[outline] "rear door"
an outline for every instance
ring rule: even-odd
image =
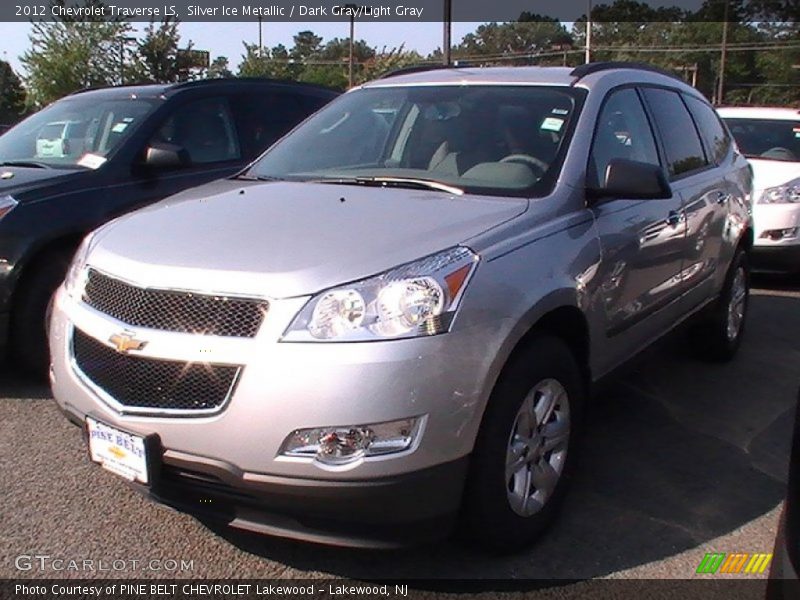
[[[618,362],[668,329],[679,315],[680,277],[685,239],[685,221],[682,217],[682,200],[678,193],[667,199],[647,200],[624,198],[606,198],[592,206],[602,247],[601,292],[606,318],[606,333],[609,342],[610,362]],[[593,141],[587,173],[588,186],[598,186],[603,180],[610,159],[619,158],[661,165],[654,132],[638,92],[633,86],[610,91],[600,114]]]
[[[704,143],[699,129],[687,106],[685,97],[677,91],[663,88],[644,88],[643,93],[652,115],[661,140],[673,193],[681,195],[684,207],[681,216],[686,226],[686,238],[681,269],[680,290],[685,296],[682,310],[687,311],[701,304],[712,296],[714,285],[714,276],[719,267],[727,202],[731,196],[721,169],[717,166],[709,144],[724,144],[724,138]]]
[[[233,96],[231,104],[233,109],[238,133],[244,158],[249,162],[253,160],[307,117],[327,103],[328,99],[310,94],[305,94],[299,91],[280,91],[267,88],[255,92],[241,93]]]

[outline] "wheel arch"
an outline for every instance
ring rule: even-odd
[[[33,248],[20,262],[17,266],[9,307],[11,312],[13,313],[26,283],[36,272],[37,266],[46,261],[49,256],[58,253],[75,252],[83,238],[83,233],[70,233],[50,240]]]
[[[492,392],[508,366],[517,356],[524,352],[533,340],[540,335],[549,335],[563,340],[571,351],[582,373],[585,387],[588,394],[592,383],[590,331],[588,318],[578,305],[576,290],[567,290],[556,292],[545,298],[526,314],[512,331],[495,360],[491,383],[487,387],[487,405]]]

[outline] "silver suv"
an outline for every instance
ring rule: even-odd
[[[553,519],[574,468],[583,410],[595,381],[692,316],[697,347],[709,359],[730,359],[741,341],[748,299],[747,254],[752,244],[750,169],[713,109],[696,90],[665,74],[625,64],[592,64],[584,67],[455,69],[397,74],[354,89],[312,116],[238,176],[188,191],[101,227],[85,239],[53,304],[50,333],[53,391],[60,409],[87,432],[91,458],[162,502],[257,532],[339,544],[385,546],[446,535],[456,524],[484,546],[508,551],[528,543]]]

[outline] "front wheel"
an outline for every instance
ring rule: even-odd
[[[11,321],[11,355],[17,364],[31,375],[41,379],[45,379],[50,362],[47,335],[50,308],[54,293],[63,280],[72,256],[69,251],[53,251],[44,256],[32,266],[18,289]]]
[[[745,324],[749,300],[750,274],[746,251],[739,250],[735,256],[728,273],[718,301],[713,310],[703,321],[696,325],[692,333],[693,341],[701,357],[714,361],[729,361],[734,357],[741,343],[745,329]]]
[[[506,367],[491,396],[472,456],[464,503],[463,517],[467,535],[483,547],[500,552],[513,552],[530,543],[551,523],[564,497],[575,460],[584,395],[584,384],[581,372],[568,346],[558,338],[538,337]]]

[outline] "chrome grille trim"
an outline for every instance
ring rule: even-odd
[[[113,410],[121,415],[130,415],[156,417],[205,417],[215,415],[223,411],[228,405],[241,377],[243,369],[242,365],[212,365],[232,368],[236,369],[229,386],[221,401],[215,407],[199,409],[185,409],[181,408],[133,406],[124,404],[119,401],[99,385],[86,373],[81,368],[76,358],[74,340],[76,330],[96,343],[104,346],[111,352],[115,352],[114,349],[86,333],[71,325],[68,330],[67,341],[69,363],[71,368],[81,383],[89,389],[99,399]],[[147,360],[165,362],[182,362],[168,359],[162,359],[150,357],[135,357]]]
[[[264,299],[238,297],[233,295],[139,286],[91,267],[87,271],[82,301],[94,309],[132,327],[141,327],[173,332],[247,338],[255,337],[262,324],[270,303]]]

